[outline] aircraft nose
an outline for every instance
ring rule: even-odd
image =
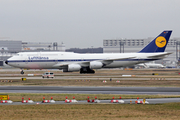
[[[8,61],[6,59],[5,63],[8,64]]]

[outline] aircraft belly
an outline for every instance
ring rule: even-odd
[[[53,63],[38,62],[30,62],[26,63],[22,62],[24,63],[18,63],[15,65],[14,66],[16,67],[30,69],[48,69],[53,68],[51,67],[55,64]]]
[[[104,67],[107,68],[114,68],[125,67],[134,65],[138,63],[138,61],[114,61],[114,62]]]

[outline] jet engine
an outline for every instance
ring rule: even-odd
[[[103,64],[102,62],[97,61],[94,61],[90,62],[90,69],[98,69],[102,68]]]
[[[68,66],[68,72],[79,71],[81,68],[82,67],[78,64],[71,64],[69,65]]]

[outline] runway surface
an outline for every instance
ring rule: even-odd
[[[55,80],[110,80],[110,78],[113,80],[158,80],[156,79],[161,80],[180,80],[180,77],[179,76],[174,77],[160,76],[144,75],[136,75],[136,77],[132,77],[119,75],[118,76],[114,75],[110,76],[82,76],[84,75],[80,76],[72,76],[74,75],[67,76],[69,75],[64,76],[58,75],[54,75],[56,76],[52,79]],[[45,78],[43,79],[41,75],[27,76],[21,76],[18,74],[0,74],[0,80],[21,80],[21,78],[25,78],[29,80],[46,80],[50,79],[50,80],[53,78]]]
[[[73,93],[90,94],[147,94],[151,95],[155,94],[174,95],[180,95],[180,88],[176,87],[90,87],[66,86],[0,86],[0,93]]]
[[[180,88],[178,87],[99,87],[93,86],[95,87],[86,86],[88,87],[78,86],[0,86],[0,93],[61,93],[88,94],[136,94],[136,95],[140,94],[155,95],[159,94],[164,95],[180,95]],[[94,75],[93,76],[89,75],[81,75],[73,73],[66,74],[68,73],[63,73],[56,75],[54,79],[57,80],[104,80],[108,80],[111,78],[114,80],[150,80],[153,78],[165,78],[165,80],[180,80],[179,75],[174,76],[174,71],[173,73],[172,71],[173,75],[167,75],[169,76],[163,75],[166,73],[162,73],[161,72],[162,76],[158,76],[146,75],[143,74],[139,75],[136,74],[136,77],[121,77],[123,76],[118,73],[119,74],[111,74],[107,76],[106,74]],[[15,80],[19,80],[23,77],[25,77],[29,80],[39,80],[43,79],[40,74],[35,74],[34,76],[30,76],[26,75],[27,76],[22,76],[16,73],[10,74],[7,73],[12,70],[10,69],[5,74],[1,74],[0,80],[7,80],[11,79]],[[38,104],[36,103],[43,104],[97,104],[95,103],[87,103],[86,99],[81,101],[78,101],[78,103],[65,103],[65,101],[57,101],[54,103],[41,103],[41,101],[37,101],[33,103],[29,103],[13,102],[12,105],[33,104]],[[147,99],[147,101],[151,104],[167,103],[172,102],[180,102],[180,98],[160,98],[156,99]],[[100,104],[118,104],[116,103],[110,103],[110,100],[100,100]],[[133,104],[135,103],[136,99],[124,99],[125,103],[125,104],[129,104],[131,100]],[[7,104],[0,103],[0,105],[5,105]],[[6,105],[10,105],[12,104],[8,104]],[[16,71],[18,70],[13,70]]]
[[[56,76],[52,79],[54,80],[110,80],[110,78],[113,80],[150,80],[158,78],[160,78],[164,80],[180,80],[179,76],[178,78],[162,77],[156,76],[158,77],[146,76],[148,75],[144,76],[142,75],[140,76],[134,77],[130,77],[114,76],[87,76],[89,77],[85,76]],[[10,80],[8,79],[15,80],[20,80],[23,76],[20,77],[19,75],[10,75],[12,76],[6,75],[4,74],[1,78],[0,76],[0,80]],[[24,77],[30,80],[43,79],[40,75],[39,76],[35,76],[31,77],[25,76]],[[52,78],[43,78],[46,79],[50,79]],[[7,77],[2,77],[5,76]]]
[[[138,94],[136,95],[141,94],[154,95],[158,94],[167,95],[179,95],[180,93],[180,89],[177,87],[87,87],[69,86],[0,86],[0,93],[43,93],[70,93],[89,94]],[[11,104],[4,103],[0,103],[0,105],[21,105],[40,104],[83,104],[120,104],[118,103],[110,103],[111,100],[100,100],[100,103],[87,103],[86,99],[81,101],[78,101],[78,103],[65,103],[65,101],[57,101],[54,103],[42,103],[41,101],[37,101],[33,103],[28,103],[14,102]],[[180,102],[180,98],[159,98],[155,99],[147,99],[145,100],[149,102],[149,104],[158,104],[174,102]],[[121,99],[124,100],[125,104],[130,104],[130,101],[132,101],[132,104],[135,104],[135,101],[138,99]],[[140,99],[140,101],[143,101],[143,99]]]

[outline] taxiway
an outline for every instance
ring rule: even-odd
[[[177,87],[95,87],[90,87],[72,86],[0,86],[0,93],[37,93],[71,93],[96,94],[147,94],[151,95],[156,94],[173,95],[179,95],[180,93],[180,89]]]

